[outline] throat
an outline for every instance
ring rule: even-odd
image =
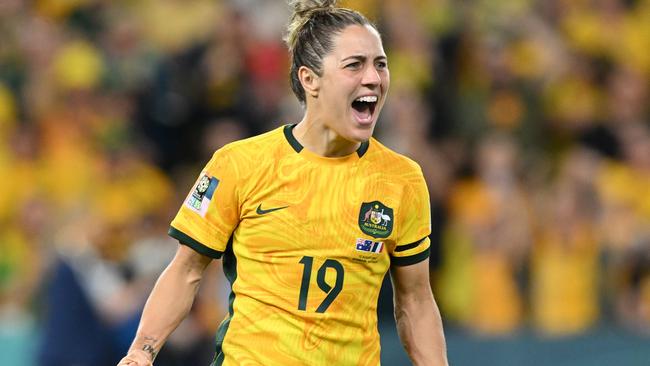
[[[339,135],[333,130],[324,126],[317,126],[303,120],[293,129],[294,138],[305,148],[311,152],[324,157],[343,157],[353,153],[359,148],[360,143],[351,141],[344,138]]]

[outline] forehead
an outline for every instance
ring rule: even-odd
[[[374,28],[370,26],[350,25],[334,36],[333,40],[334,46],[330,55],[339,60],[356,55],[371,58],[375,58],[381,56],[385,56],[381,39],[378,33]]]

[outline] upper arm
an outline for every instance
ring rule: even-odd
[[[412,169],[401,178],[404,179],[404,187],[396,221],[396,226],[397,234],[394,239],[395,245],[390,252],[391,262],[391,266],[409,266],[415,264],[428,258],[429,252],[430,241],[428,237],[431,232],[430,209],[430,203],[428,191],[425,181],[420,169]]]
[[[204,271],[212,260],[212,258],[198,252],[186,245],[179,245],[176,253],[170,265],[170,267],[176,268],[190,277],[200,279]]]
[[[396,299],[406,300],[414,297],[427,296],[432,293],[429,280],[429,260],[426,259],[415,264],[407,266],[391,266],[390,271],[394,292]]]

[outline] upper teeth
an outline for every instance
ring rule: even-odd
[[[354,101],[361,102],[377,102],[378,98],[377,96],[365,96],[363,97],[358,98]]]

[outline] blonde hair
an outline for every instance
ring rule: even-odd
[[[293,12],[284,39],[289,50],[291,66],[290,71],[290,79],[292,90],[301,103],[305,104],[305,93],[298,77],[298,71],[301,66],[305,66],[312,70],[318,75],[322,75],[322,58],[333,49],[333,37],[339,33],[348,26],[353,25],[370,26],[377,29],[367,18],[358,12],[351,9],[336,7],[337,0],[288,0]]]

